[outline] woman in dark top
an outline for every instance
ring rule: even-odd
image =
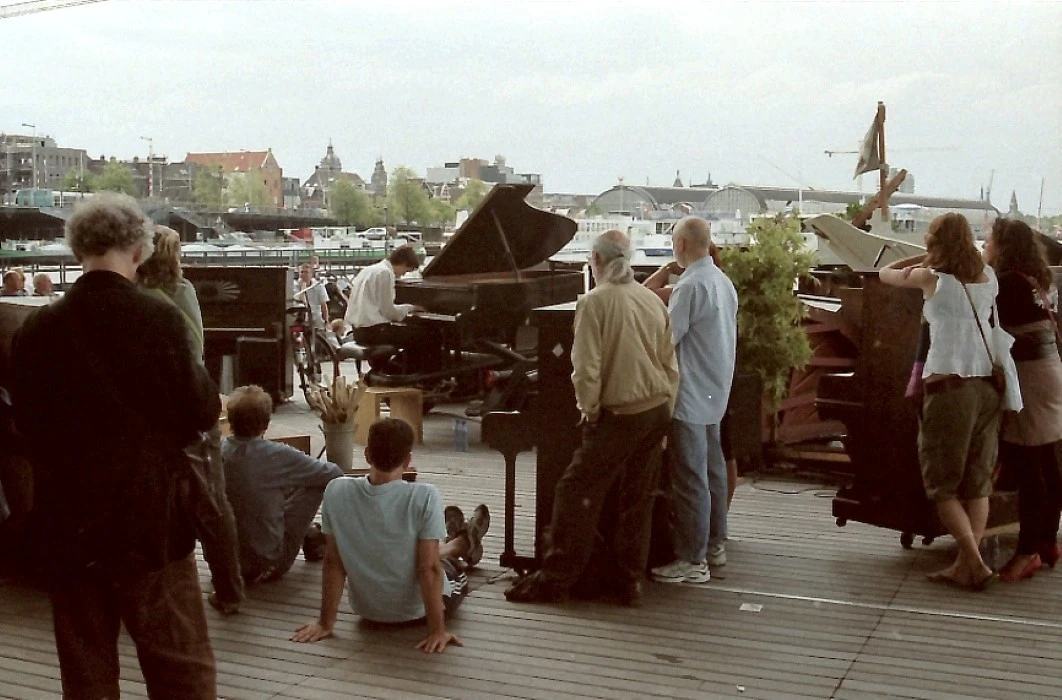
[[[1052,307],[1056,305],[1049,295],[1057,294],[1043,248],[1036,233],[1024,222],[1001,218],[996,220],[983,251],[985,259],[997,272],[999,283],[997,302],[1001,325],[1016,338],[1012,353],[1017,369],[1024,407],[1023,411],[1004,413],[1000,443],[1000,458],[1005,468],[1016,475],[1018,484],[1020,531],[1016,554],[1000,572],[1001,581],[1016,581],[1030,577],[1045,564],[1053,568],[1060,555],[1057,539],[1062,501],[1062,477],[1058,455],[1062,439],[1062,362],[1059,358]]]

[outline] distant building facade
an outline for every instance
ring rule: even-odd
[[[468,180],[479,180],[489,184],[531,184],[535,186],[525,200],[535,206],[541,206],[543,201],[543,183],[541,173],[518,173],[511,167],[507,165],[505,157],[501,155],[496,155],[493,164],[484,159],[472,158],[463,158],[458,161],[444,163],[442,167],[428,167],[425,178],[426,185],[437,191],[439,185],[448,185],[448,191],[453,192],[462,191]]]
[[[215,152],[209,153],[188,153],[184,163],[219,168],[228,182],[236,174],[244,175],[256,171],[260,173],[267,192],[274,206],[280,208],[284,206],[283,172],[271,150],[263,151]]]
[[[333,145],[329,142],[325,155],[315,169],[314,173],[304,182],[301,188],[301,202],[303,207],[327,209],[327,194],[336,180],[345,179],[359,189],[365,189],[365,182],[357,173],[343,173],[341,159],[334,151]]]
[[[87,167],[88,157],[84,149],[59,147],[52,137],[18,134],[0,134],[0,191],[10,194],[19,189],[38,188],[60,190],[63,179],[70,170],[79,171]]]
[[[676,219],[691,213],[701,215],[713,222],[713,230],[719,233],[739,233],[744,231],[754,217],[793,211],[808,215],[827,213],[843,214],[849,205],[866,202],[871,195],[857,192],[791,188],[748,186],[730,184],[722,187],[642,187],[618,185],[598,195],[591,205],[604,215],[622,215],[650,219]],[[894,193],[889,201],[890,216],[897,227],[908,232],[924,233],[932,219],[943,213],[956,212],[965,215],[978,238],[982,239],[999,213],[988,201]]]
[[[387,197],[388,175],[383,163],[382,156],[376,160],[376,162],[369,184],[368,190],[374,198],[382,198]]]

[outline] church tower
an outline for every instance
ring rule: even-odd
[[[375,197],[385,197],[387,193],[388,176],[383,163],[382,157],[378,157],[370,182],[372,192]]]

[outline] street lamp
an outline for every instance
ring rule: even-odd
[[[36,145],[36,125],[27,123],[22,123],[21,126],[31,128],[33,129],[33,139],[31,145],[32,170],[33,176],[33,188],[37,188],[38,183],[37,172]]]

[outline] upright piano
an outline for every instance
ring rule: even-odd
[[[399,279],[396,284],[396,303],[414,304],[427,311],[410,316],[409,322],[428,325],[436,330],[452,360],[460,365],[463,351],[484,352],[483,341],[493,341],[495,348],[516,346],[518,332],[527,327],[528,314],[536,307],[574,300],[584,290],[583,276],[579,271],[553,270],[547,261],[575,236],[577,225],[571,219],[534,208],[523,201],[533,187],[528,184],[496,185],[437,255],[423,270],[420,279]],[[416,381],[416,376],[390,377],[392,384]],[[378,374],[374,379],[379,383],[389,383]],[[439,374],[452,373],[452,368],[442,370]]]
[[[843,303],[858,322],[859,352],[853,372],[823,376],[819,381],[816,405],[821,418],[841,421],[846,427],[845,448],[852,462],[853,484],[839,491],[833,501],[833,514],[842,527],[849,520],[900,531],[902,545],[910,547],[916,534],[928,542],[946,532],[924,492],[917,452],[918,402],[904,397],[918,340],[922,303],[920,290],[891,287],[880,282],[877,270],[856,270],[863,287],[842,290]],[[989,528],[1017,521],[1017,500],[1014,492],[995,492],[990,499]]]
[[[294,368],[285,313],[293,292],[293,271],[287,267],[188,266],[184,268],[184,275],[195,288],[203,315],[206,368],[220,387],[226,357],[232,357],[233,384],[253,383],[262,386],[277,404],[292,395]]]

